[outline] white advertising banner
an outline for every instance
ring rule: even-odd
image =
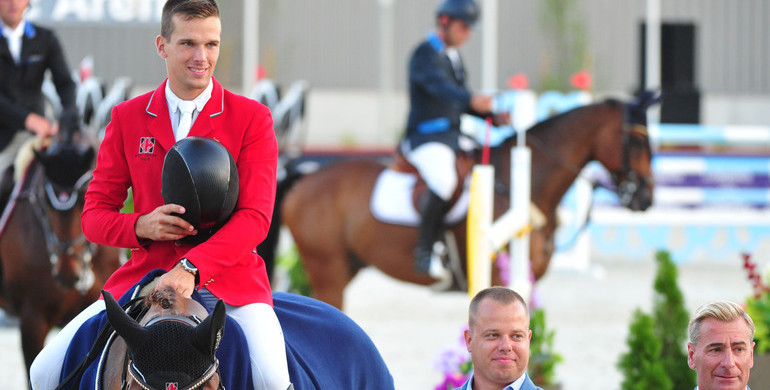
[[[121,23],[142,24],[160,24],[162,8],[166,0],[32,0],[26,16],[33,21],[49,23],[86,23],[109,24]]]

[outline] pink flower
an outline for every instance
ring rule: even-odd
[[[576,73],[570,78],[570,82],[573,87],[580,90],[587,90],[591,88],[591,75],[586,71],[581,71]]]
[[[527,75],[523,73],[517,73],[508,78],[508,84],[511,89],[518,90],[523,90],[529,88],[529,83]]]
[[[435,390],[451,390],[461,386],[467,381],[467,377],[460,373],[447,373],[445,376],[444,381],[435,387]]]

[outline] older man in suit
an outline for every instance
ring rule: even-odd
[[[35,134],[42,138],[57,134],[58,126],[45,117],[45,102],[41,88],[46,72],[50,71],[56,89],[64,109],[73,109],[75,105],[75,94],[76,88],[59,42],[53,31],[31,23],[24,18],[24,13],[29,5],[29,0],[0,0],[0,18],[2,22],[2,39],[0,39],[0,174],[4,173],[12,163],[21,145]]]
[[[529,360],[529,349],[532,333],[529,328],[530,320],[527,304],[521,296],[513,290],[503,287],[491,287],[481,291],[472,299],[469,309],[469,329],[465,331],[464,336],[473,364],[473,373],[464,385],[456,390],[542,390],[531,381],[526,372]]]
[[[750,390],[747,384],[749,380],[750,370],[753,366],[753,355],[755,326],[751,318],[738,303],[724,301],[705,304],[699,308],[688,326],[689,341],[688,346],[688,365],[697,372],[697,385],[696,390]]]
[[[227,91],[213,76],[219,53],[221,30],[219,8],[214,0],[168,0],[163,9],[160,35],[155,39],[158,53],[165,61],[168,78],[156,89],[115,107],[100,148],[92,180],[88,188],[82,219],[83,231],[88,239],[99,244],[132,248],[131,258],[112,275],[104,287],[117,297],[153,269],[162,268],[168,271],[157,281],[156,290],[170,287],[189,298],[195,288],[203,295],[225,300],[227,311],[243,329],[250,352],[255,389],[280,390],[291,388],[282,331],[272,306],[272,295],[264,263],[254,248],[265,238],[270,224],[276,188],[277,145],[269,110],[258,102]],[[188,136],[198,136],[214,139],[226,147],[236,163],[239,176],[239,193],[235,209],[225,224],[209,238],[197,245],[181,239],[197,233],[197,229],[180,217],[186,211],[178,204],[165,204],[161,192],[161,174],[165,156],[175,143]],[[64,352],[79,324],[104,309],[104,301],[98,301],[69,323],[35,360],[31,373],[33,388],[51,389],[50,372],[59,373]],[[134,213],[121,213],[129,187],[133,193]]]

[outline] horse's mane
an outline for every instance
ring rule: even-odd
[[[611,108],[615,108],[623,104],[622,102],[613,98],[609,98],[604,101],[578,107],[555,115],[535,124],[527,130],[527,136],[531,135],[536,136],[540,135],[561,127],[560,124],[575,120],[575,117],[582,114],[587,111],[599,109],[604,107]],[[516,142],[516,132],[503,141],[500,145],[510,149]],[[574,126],[564,126],[564,130],[573,130]]]
[[[162,290],[157,290],[151,293],[146,295],[143,303],[148,307],[155,305],[159,305],[163,309],[170,309],[177,306],[177,295],[175,290],[171,287],[166,287]]]

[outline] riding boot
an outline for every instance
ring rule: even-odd
[[[444,228],[443,218],[448,208],[448,202],[429,190],[420,199],[419,211],[421,215],[421,219],[419,227],[417,246],[414,252],[415,258],[415,271],[419,274],[429,274],[433,253],[433,248],[434,244],[439,238]]]
[[[0,214],[4,211],[8,204],[15,183],[14,182],[13,174],[14,172],[13,167],[10,167],[0,174]]]

